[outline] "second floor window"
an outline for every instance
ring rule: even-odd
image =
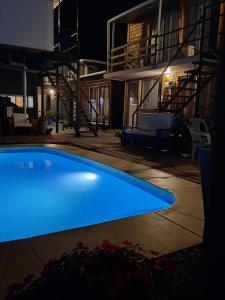
[[[161,26],[160,31],[160,36],[158,42],[158,48],[157,61],[158,63],[163,62],[169,61],[175,52],[178,46],[179,35],[177,30],[178,28],[178,12],[177,10],[173,10],[164,15],[162,18]]]

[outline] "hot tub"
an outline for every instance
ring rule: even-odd
[[[167,208],[175,202],[173,194],[156,186],[132,176],[118,170],[85,158],[65,152],[44,147],[13,147],[13,148],[0,148],[0,242],[22,239],[101,223],[128,217],[140,215]]]

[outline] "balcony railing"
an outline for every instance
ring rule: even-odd
[[[204,39],[204,52],[209,52],[209,30],[211,17],[207,17],[196,26],[196,23],[185,26],[159,35],[155,34],[148,38],[140,39],[115,48],[111,49],[109,65],[111,72],[119,71],[128,69],[141,68],[166,62],[171,59],[178,48],[182,45],[185,38],[194,27],[196,27],[194,31],[191,35],[188,41],[184,46],[177,59],[198,55],[200,50],[201,39]],[[201,33],[203,26],[203,22],[205,22],[205,31],[203,35]],[[223,17],[225,15],[221,13],[219,17]],[[218,33],[218,39],[220,34]]]

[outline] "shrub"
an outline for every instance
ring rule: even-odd
[[[28,276],[22,284],[15,284],[10,287],[8,295],[5,299],[30,299],[34,300],[39,299],[52,299],[56,300],[61,299],[85,299],[112,300],[116,299],[120,300],[129,299],[168,299],[167,294],[171,283],[168,279],[168,269],[173,269],[173,263],[165,258],[155,258],[159,254],[152,251],[148,253],[149,259],[138,244],[133,246],[129,241],[124,241],[121,247],[114,245],[106,239],[100,246],[93,249],[86,248],[82,243],[78,243],[72,254],[64,254],[60,259],[50,261],[44,268],[39,277]]]

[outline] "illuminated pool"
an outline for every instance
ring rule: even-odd
[[[123,172],[93,161],[61,151],[42,147],[17,147],[15,148],[0,148],[0,242],[22,239],[81,227],[138,215],[143,214],[167,208],[176,201],[171,193]]]

